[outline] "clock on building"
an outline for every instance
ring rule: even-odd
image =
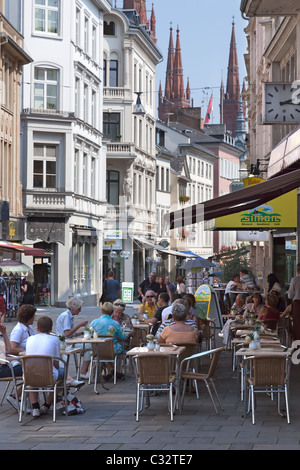
[[[300,123],[300,82],[297,81],[292,83],[265,83],[264,96],[264,117],[263,122],[266,124],[281,124]]]

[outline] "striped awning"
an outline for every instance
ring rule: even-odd
[[[300,169],[278,176],[266,181],[217,198],[206,201],[202,203],[187,207],[165,215],[164,218],[169,224],[171,229],[179,228],[239,212],[248,209],[254,208],[260,205],[278,197],[299,187],[300,187]]]

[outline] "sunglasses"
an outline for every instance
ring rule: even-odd
[[[146,298],[154,298],[156,297],[152,295],[150,296],[146,296]]]
[[[125,305],[123,304],[117,303],[113,304],[116,306],[125,307]]]

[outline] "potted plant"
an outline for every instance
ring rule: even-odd
[[[191,198],[185,195],[180,195],[179,198],[180,202],[183,202],[184,203],[189,201],[190,199]]]
[[[121,134],[117,134],[116,136],[116,140],[119,141],[121,141],[122,135]]]
[[[148,349],[154,349],[155,347],[154,341],[153,341],[155,337],[153,336],[155,335],[149,334],[146,337],[147,341],[147,345],[146,345]]]
[[[65,341],[65,336],[63,335],[58,335],[58,337],[60,341],[60,350],[65,350],[66,346]]]
[[[91,337],[91,331],[89,327],[87,326],[85,326],[84,329],[84,339],[90,339]]]
[[[256,342],[254,337],[254,333],[252,333],[248,335],[250,340],[249,347],[249,349],[257,349],[258,347],[257,342]]]

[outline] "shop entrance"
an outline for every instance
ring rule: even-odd
[[[34,264],[34,275],[36,287],[35,300],[36,305],[43,305],[47,306],[50,305],[50,289],[51,269],[51,265],[45,261],[40,264]],[[43,257],[42,260],[43,262]]]

